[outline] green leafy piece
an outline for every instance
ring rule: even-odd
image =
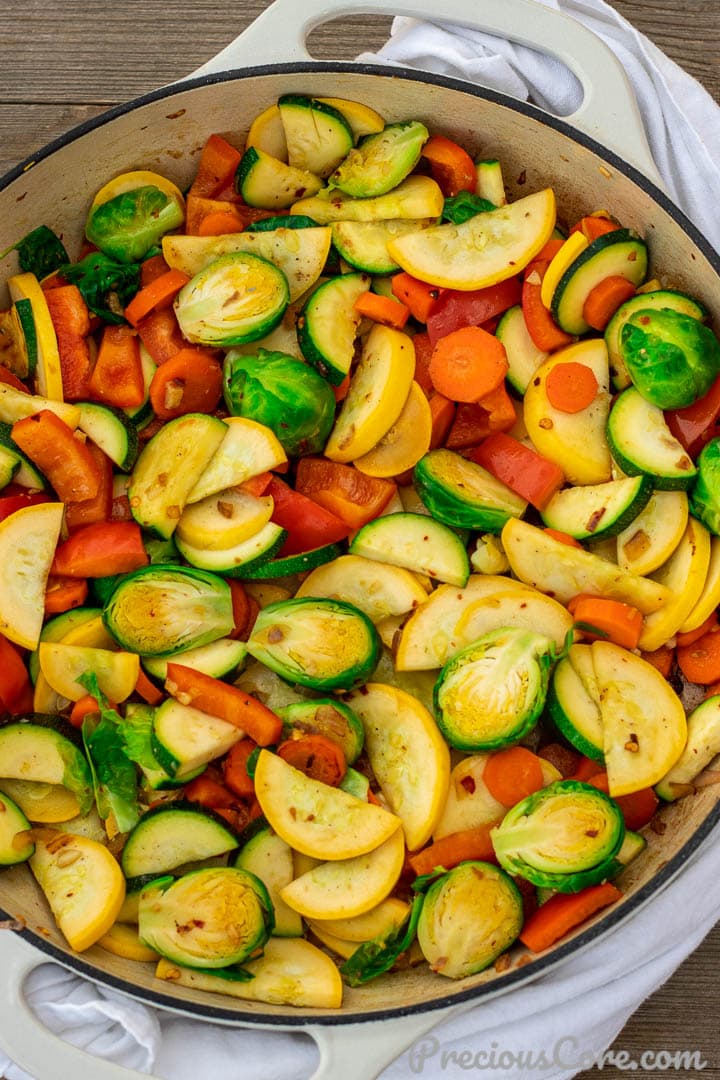
[[[32,272],[39,280],[55,272],[68,262],[69,257],[62,242],[56,234],[47,225],[42,225],[33,230],[0,257],[4,257],[13,247],[18,253],[20,269],[24,272]]]
[[[82,734],[91,770],[98,814],[105,820],[112,814],[121,833],[129,832],[140,819],[140,811],[137,795],[137,773],[134,765],[126,754],[120,728],[122,721],[118,713],[108,705],[107,700],[99,687],[96,675],[88,671],[77,679],[96,700],[99,706],[99,714],[88,714],[83,721]]]
[[[334,422],[335,398],[331,386],[314,368],[282,352],[274,352],[259,348],[256,356],[239,355],[231,351],[227,356],[224,367],[224,396],[231,414],[251,419],[268,427],[273,431],[289,456],[294,457],[321,452]]]
[[[479,214],[494,210],[498,208],[490,201],[466,191],[461,191],[456,196],[445,198],[441,221],[458,225],[467,221]]]
[[[418,893],[414,898],[408,915],[400,926],[368,942],[363,943],[339,969],[350,987],[356,987],[366,983],[390,970],[402,953],[407,951],[415,937],[418,923],[425,898],[424,893]]]
[[[68,282],[77,286],[91,311],[110,324],[125,324],[124,309],[139,289],[140,281],[140,267],[136,264],[123,264],[100,252],[93,252],[77,263],[69,263],[60,268],[62,275]]]
[[[300,229],[318,227],[318,222],[306,215],[298,214],[288,214],[265,218],[250,224],[245,228],[244,232],[258,232],[273,231],[279,228]]]
[[[122,263],[136,262],[143,259],[165,233],[182,225],[184,220],[184,211],[179,202],[153,185],[146,185],[122,193],[90,210],[86,226],[86,237],[102,251]]]
[[[239,965],[235,965],[224,968],[199,968],[189,969],[198,973],[220,978],[230,982],[248,982],[254,979],[255,975]]]
[[[159,766],[157,759],[152,749],[153,711],[151,707],[128,710],[125,718],[120,721],[119,733],[124,753],[129,760],[146,769],[157,770]]]
[[[441,866],[438,866],[428,873],[417,877],[411,886],[412,891],[418,893],[424,893],[434,881],[448,872],[447,869]]]
[[[715,438],[706,444],[697,460],[698,472],[696,481],[690,493],[690,511],[697,518],[715,535],[720,535],[720,438]]]
[[[647,308],[634,311],[620,330],[620,355],[637,390],[648,401],[662,409],[674,409],[686,407],[706,394],[720,371],[720,343],[711,329],[689,315],[668,308],[658,309]]]
[[[253,749],[253,750],[248,757],[246,764],[246,770],[250,778],[254,780],[255,771],[262,747],[258,746]]]

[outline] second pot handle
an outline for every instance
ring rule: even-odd
[[[534,0],[482,0],[476,5],[470,0],[444,0],[441,15],[430,0],[301,0],[275,0],[244,32],[192,75],[198,76],[242,67],[312,59],[306,48],[306,38],[313,29],[330,20],[354,14],[403,15],[428,20],[436,19],[491,33],[556,57],[570,69],[582,85],[584,96],[578,111],[562,119],[616,152],[657,184],[663,186],[649,148],[643,123],[632,87],[621,63],[609,47],[583,24]]]

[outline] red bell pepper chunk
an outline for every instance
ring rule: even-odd
[[[45,297],[57,339],[64,396],[66,401],[87,400],[92,366],[87,338],[90,331],[90,321],[89,310],[81,293],[76,285],[66,285],[46,290]]]
[[[520,303],[522,288],[519,278],[510,278],[495,285],[488,286],[482,289],[463,292],[456,290],[443,290],[427,320],[427,332],[433,346],[441,338],[463,327],[480,325]]]
[[[100,471],[88,446],[75,436],[71,428],[49,410],[43,410],[38,413],[15,422],[12,429],[12,438],[22,451],[30,458],[51,484],[60,500],[64,502],[92,499],[97,495],[101,481]]]
[[[0,634],[0,702],[8,712],[19,711],[30,686],[30,681],[27,669],[20,654],[12,643]]]
[[[96,495],[89,499],[77,501],[65,501],[65,523],[70,531],[88,525],[111,520],[113,501],[113,469],[112,462],[104,452],[93,443],[88,441],[85,445],[96,464],[100,475],[100,483]]]
[[[349,526],[338,517],[309,497],[294,490],[277,477],[273,477],[267,489],[267,494],[271,495],[274,501],[272,521],[288,531],[288,536],[281,550],[283,556],[309,551],[347,538],[351,530]]]
[[[2,497],[0,497],[0,521],[4,520],[16,511],[25,507],[50,501],[49,496],[42,492],[35,492],[23,491],[18,488],[17,492],[10,494],[4,494],[9,490],[6,486]]]
[[[564,482],[564,474],[558,466],[504,432],[495,432],[487,437],[480,445],[467,454],[470,458],[504,483],[538,510],[542,510]]]
[[[137,332],[142,342],[154,362],[159,365],[170,359],[188,344],[182,336],[173,308],[163,308],[155,311],[147,316],[138,323]]]
[[[195,179],[190,190],[193,195],[213,198],[232,181],[241,158],[241,153],[221,136],[217,134],[211,134],[207,140],[201,154]]]
[[[717,434],[715,426],[720,416],[720,376],[715,381],[706,395],[685,408],[665,412],[665,419],[672,433],[692,457],[697,456],[704,444]]]
[[[70,577],[95,578],[130,572],[147,565],[149,560],[144,548],[140,528],[135,522],[105,522],[86,526],[78,530],[57,547],[51,570],[52,574]]]
[[[89,388],[91,399],[120,408],[133,408],[142,404],[145,396],[145,390],[138,338],[134,330],[124,325],[105,326],[98,353],[97,361],[89,382]]]
[[[422,155],[430,164],[432,175],[446,197],[456,196],[460,191],[475,193],[477,184],[477,173],[472,158],[462,147],[443,135],[433,135],[425,143],[422,150]]]
[[[391,481],[366,475],[352,466],[331,461],[318,457],[304,457],[298,462],[296,480],[297,491],[308,496],[342,521],[351,531],[359,528],[379,515],[396,491],[396,485]]]

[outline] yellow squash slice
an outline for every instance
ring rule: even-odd
[[[41,838],[36,838],[36,849],[29,861],[32,871],[46,897],[59,928],[74,951],[81,952],[90,947],[108,932],[115,921],[125,896],[125,879],[117,861],[105,845],[85,837],[48,829]]]
[[[18,420],[34,415],[44,410],[51,411],[73,430],[78,427],[81,415],[79,406],[39,395],[27,394],[8,385],[0,384],[0,421],[11,424]]]
[[[428,599],[428,595],[416,575],[406,569],[348,553],[311,571],[297,591],[296,597],[321,597],[341,600],[353,604],[366,614],[376,625],[389,616],[401,616],[421,605]]]
[[[0,790],[6,794],[19,806],[30,822],[41,824],[53,824],[70,821],[81,812],[76,795],[63,785],[43,782],[9,778],[2,778],[0,782]]]
[[[709,531],[698,521],[690,516],[682,539],[669,559],[653,576],[653,580],[669,591],[672,597],[662,609],[646,617],[638,646],[644,651],[653,651],[662,646],[679,631],[700,601],[708,574],[711,555],[711,541]]]
[[[125,700],[135,689],[139,671],[139,657],[132,653],[63,643],[41,642],[38,649],[40,668],[52,689],[70,701],[77,701],[89,691],[77,679],[83,674],[90,672],[96,675],[100,689],[110,701],[117,703]]]
[[[375,907],[360,915],[349,918],[322,920],[313,920],[311,924],[314,930],[318,926],[325,932],[344,941],[357,945],[371,940],[398,928],[404,921],[410,911],[410,904],[396,897],[388,897]]]
[[[155,187],[184,208],[185,202],[181,191],[173,182],[160,174],[145,170],[134,170],[114,177],[98,191],[93,200],[91,210],[122,194],[147,186]]]
[[[147,946],[140,940],[137,927],[125,922],[116,922],[111,927],[97,942],[101,947],[115,955],[131,960],[142,962],[156,962],[160,959],[159,954]]]
[[[272,828],[294,849],[319,859],[346,860],[369,852],[381,845],[398,829],[400,822],[397,817],[380,807],[363,801],[343,791],[309,778],[266,749],[259,754],[255,775],[256,796],[263,812]]]
[[[412,851],[421,848],[431,836],[446,800],[450,773],[449,751],[433,717],[423,705],[410,694],[393,686],[371,682],[350,696],[349,703],[361,720],[365,733],[365,748],[374,774],[389,806],[402,822],[408,848]]]
[[[44,619],[44,604],[46,584],[61,529],[64,508],[62,503],[45,503],[22,508],[0,522],[0,632],[23,648],[36,649]]]
[[[280,894],[287,904],[306,918],[315,919],[332,919],[349,918],[369,911],[386,898],[395,886],[402,870],[405,856],[405,846],[402,829],[398,828],[383,844],[368,853],[345,860],[322,863],[282,889]]]
[[[57,338],[46,299],[38,280],[33,273],[26,272],[10,278],[7,283],[11,299],[15,302],[22,299],[30,300],[37,341],[37,357],[35,377],[39,394],[59,403],[64,401],[63,386]]]
[[[253,147],[281,161],[286,163],[288,154],[287,143],[284,129],[277,104],[273,104],[255,117],[249,129],[246,141],[246,148]]]
[[[356,141],[363,136],[376,133],[382,131],[385,126],[385,122],[382,116],[368,106],[352,100],[332,97],[319,97],[317,100],[329,105],[341,113],[348,123]]]
[[[396,219],[438,218],[442,213],[444,202],[443,194],[438,184],[428,176],[412,175],[403,181],[388,193],[379,196],[363,198],[354,198],[336,190],[325,189],[316,195],[296,202],[291,209],[291,213],[306,215],[323,225],[338,221],[378,221]]]
[[[271,497],[256,497],[234,488],[215,493],[191,504],[184,509],[178,522],[176,534],[179,539],[193,547],[205,550],[222,550],[233,547],[258,533],[269,521],[273,511],[273,501]]]
[[[196,503],[208,496],[240,484],[254,476],[273,469],[287,461],[284,449],[272,431],[264,425],[249,419],[231,416],[224,421],[227,432],[189,493],[186,500],[188,504]]]
[[[714,535],[711,539],[710,558],[705,582],[698,601],[679,629],[680,633],[687,633],[697,629],[704,623],[720,604],[720,537]]]
[[[631,523],[616,538],[618,565],[624,569],[640,575],[650,574],[661,567],[670,557],[680,542],[687,526],[688,516],[688,498],[685,491],[654,491],[647,504]]]
[[[429,450],[432,431],[432,415],[427,397],[417,382],[413,381],[407,399],[397,420],[372,450],[355,460],[355,467],[368,475],[383,478],[392,477],[413,468],[424,454]]]
[[[421,280],[437,286],[461,290],[475,290],[494,284],[516,275],[538,254],[552,234],[556,217],[555,197],[552,189],[548,188],[489,212],[480,214],[459,225],[447,224],[397,238],[388,243],[389,253],[406,272]]]

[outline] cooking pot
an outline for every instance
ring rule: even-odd
[[[474,153],[500,158],[511,198],[552,185],[563,217],[571,221],[602,206],[648,239],[654,271],[669,274],[673,286],[698,297],[711,311],[720,312],[720,260],[696,229],[666,197],[648,148],[634,97],[618,60],[601,41],[579,24],[530,0],[484,0],[473,13],[469,0],[444,0],[442,18],[498,34],[557,56],[576,74],[584,90],[584,102],[575,114],[558,120],[529,105],[452,79],[389,67],[312,61],[303,44],[311,28],[328,19],[347,14],[391,12],[431,18],[430,0],[278,0],[242,35],[189,79],[156,91],[78,127],[0,181],[0,251],[43,221],[58,230],[73,255],[78,251],[86,210],[95,192],[111,176],[133,169],[154,169],[186,188],[192,177],[202,145],[212,131],[242,137],[244,123],[288,92],[348,98],[366,103],[391,120],[414,117],[456,139]],[[412,1042],[447,1016],[526,983],[594,944],[647,903],[679,872],[720,819],[720,788],[708,787],[661,810],[665,831],[650,832],[647,850],[621,876],[624,900],[536,958],[517,950],[507,971],[490,970],[454,983],[432,974],[426,967],[395,973],[359,989],[347,990],[342,1010],[333,1012],[246,1003],[168,986],[153,977],[153,966],[124,961],[96,946],[79,956],[66,948],[42,895],[24,866],[0,874],[0,905],[8,917],[23,919],[25,930],[0,935],[2,1048],[36,1077],[89,1075],[96,1080],[127,1080],[140,1074],[82,1053],[46,1032],[25,1003],[21,986],[29,970],[48,959],[147,1003],[219,1023],[305,1031],[319,1043],[322,1060],[313,1080],[342,1074],[347,1080],[368,1080]],[[4,280],[15,268],[12,255],[2,268]],[[362,1037],[363,1055],[351,1052]]]

